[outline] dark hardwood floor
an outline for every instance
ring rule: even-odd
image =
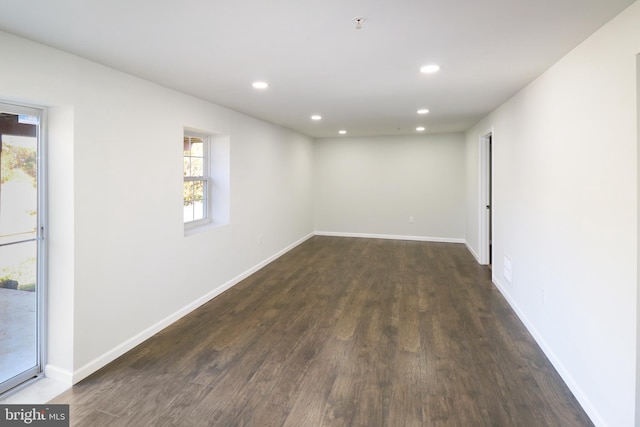
[[[71,404],[71,424],[75,426],[357,426],[591,426],[591,422],[500,293],[492,286],[488,269],[478,265],[463,245],[402,241],[322,237],[316,236],[100,370],[51,402]]]

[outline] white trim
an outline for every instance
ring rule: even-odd
[[[504,297],[536,342],[573,394],[592,421],[597,426],[605,426],[607,425],[594,406],[582,390],[569,372],[547,343],[515,301],[510,296],[506,289],[500,282],[495,275],[492,275],[492,282]]]
[[[46,364],[44,371],[45,376],[59,383],[67,385],[70,387],[73,385],[73,374],[69,371],[50,364]]]
[[[49,279],[48,275],[49,267],[49,199],[48,193],[49,183],[47,130],[48,132],[47,110],[43,107],[40,111],[40,124],[38,128],[38,198],[38,235],[40,239],[38,246],[38,264],[37,268],[38,276],[39,295],[38,308],[39,348],[38,352],[41,375],[43,375],[48,361],[49,301],[48,297],[49,289]]]
[[[36,194],[37,198],[36,211],[36,224],[35,239],[37,259],[36,264],[35,318],[36,331],[35,342],[35,355],[36,365],[24,371],[18,373],[12,378],[1,378],[0,382],[4,382],[4,386],[0,393],[1,394],[30,381],[34,375],[41,376],[47,359],[47,333],[48,329],[47,314],[47,293],[48,281],[47,268],[48,222],[48,166],[46,131],[47,127],[45,107],[19,103],[14,104],[10,101],[1,100],[0,105],[0,110],[11,115],[25,115],[38,118],[34,123],[28,123],[36,127]],[[17,244],[28,243],[26,242],[17,242]],[[0,139],[0,148],[3,143]]]
[[[45,404],[57,396],[63,393],[71,387],[71,385],[63,384],[50,378],[42,377],[37,377],[26,382],[4,394],[0,399],[0,403],[4,405],[9,404],[34,405],[41,404]]]
[[[201,297],[151,326],[76,370],[74,372],[72,376],[72,382],[75,384],[143,342],[180,319],[235,285],[249,276],[306,241],[315,234],[311,233],[268,258]]]
[[[183,132],[183,138],[189,138],[189,144],[191,144],[191,138],[197,138],[202,140],[203,146],[203,154],[202,156],[203,168],[201,176],[183,176],[183,182],[191,182],[202,181],[204,188],[203,196],[205,200],[202,202],[204,212],[202,218],[184,222],[184,217],[183,220],[185,235],[188,231],[208,225],[212,222],[211,205],[213,181],[210,174],[211,166],[210,150],[211,138],[209,134],[187,131],[186,128]],[[191,158],[199,156],[185,156],[183,151],[183,158],[187,157]],[[183,202],[184,204],[184,195]]]
[[[398,240],[419,241],[431,242],[452,243],[466,243],[464,238],[445,238],[439,237],[417,236],[393,235],[379,234],[357,233],[334,232],[322,231],[317,231],[313,234],[320,236],[345,237],[380,239]]]
[[[228,223],[223,223],[208,222],[201,224],[197,224],[192,227],[188,228],[185,227],[184,233],[184,237],[193,236],[212,229],[228,226]]]
[[[636,319],[636,344],[635,348],[636,356],[636,364],[635,383],[636,387],[635,410],[635,418],[636,426],[640,424],[640,314],[640,292],[637,290],[640,289],[640,252],[635,256],[637,257],[636,266],[636,303],[635,307]],[[636,56],[636,110],[636,133],[637,143],[636,147],[640,147],[640,52]],[[640,189],[640,174],[637,173],[637,165],[636,167],[636,184]],[[640,216],[636,214],[637,230],[640,230]],[[637,151],[636,165],[640,164],[640,151]],[[636,246],[640,241],[640,234],[636,231]],[[637,204],[636,210],[640,206]]]
[[[493,166],[489,168],[489,161],[493,165],[493,149],[491,155],[491,159],[489,158],[488,143],[490,135],[493,141],[495,137],[494,127],[491,127],[480,134],[478,148],[479,152],[478,154],[479,164],[478,169],[479,175],[478,179],[479,185],[478,209],[479,207],[478,224],[478,262],[482,265],[487,265],[490,259],[489,248],[489,217],[486,207],[488,204],[493,212],[493,200],[490,200],[489,193],[489,183],[493,181],[493,176],[488,175],[493,173]],[[492,223],[494,215],[491,215]]]
[[[466,240],[464,243],[468,250],[476,260],[479,264],[479,256],[477,253]]]

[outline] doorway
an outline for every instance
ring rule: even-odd
[[[493,146],[494,132],[492,128],[480,137],[480,150],[479,156],[480,162],[479,169],[480,173],[479,180],[480,184],[479,193],[479,233],[480,237],[479,246],[479,253],[480,263],[491,267],[493,260],[493,157]]]
[[[42,373],[43,326],[44,260],[44,222],[45,218],[44,199],[44,160],[41,127],[42,111],[34,108],[0,103],[0,394]]]

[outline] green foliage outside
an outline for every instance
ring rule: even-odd
[[[191,181],[184,183],[184,189],[183,194],[184,206],[190,206],[197,202],[202,202],[204,199],[204,181]]]
[[[5,267],[0,271],[0,282],[7,280],[16,280],[19,284],[18,289],[21,290],[32,291],[35,289],[36,277],[36,257],[28,257],[19,264],[17,265]]]
[[[31,184],[35,191],[37,184],[37,157],[36,150],[32,148],[16,146],[8,144],[2,144],[2,150],[0,153],[0,185],[8,184],[10,182]],[[12,265],[0,267],[0,282],[7,280],[14,280],[18,282],[18,290],[34,291],[36,282],[36,257],[26,257],[19,263]],[[34,216],[38,213],[34,210],[29,210],[24,212],[27,216]]]
[[[12,146],[7,144],[3,144],[0,157],[2,174],[0,177],[0,185],[12,180],[20,182],[31,182],[34,188],[36,187],[37,160],[35,150],[28,148]]]
[[[197,142],[193,142],[195,138],[185,138],[184,157],[184,166],[183,173],[185,177],[202,177],[204,174],[204,149],[202,141],[199,137]],[[204,180],[193,180],[184,182],[183,196],[184,206],[190,206],[197,202],[202,202],[204,199]]]

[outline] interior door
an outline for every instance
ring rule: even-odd
[[[39,374],[42,369],[42,300],[44,280],[44,209],[42,171],[41,110],[0,103],[0,394]]]
[[[488,264],[490,268],[493,263],[493,250],[492,252],[493,247],[492,243],[493,237],[493,219],[492,215],[493,187],[492,189],[493,181],[493,174],[492,169],[493,165],[492,144],[492,134],[489,134],[487,143],[488,145],[488,203],[487,207],[488,211],[488,240],[489,246],[488,253],[489,259]]]

